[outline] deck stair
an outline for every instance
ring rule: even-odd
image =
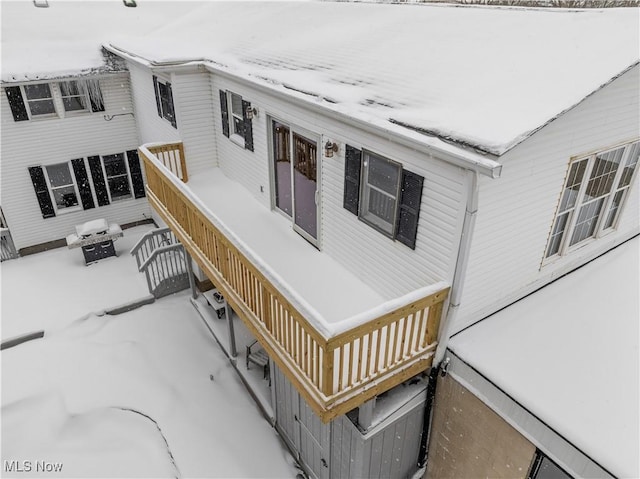
[[[189,271],[186,253],[182,245],[169,228],[159,228],[146,232],[131,250],[131,255],[135,257],[139,271],[144,272],[150,292],[156,299],[189,288]]]

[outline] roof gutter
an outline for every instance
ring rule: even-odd
[[[210,72],[239,82],[268,94],[293,103],[319,114],[333,118],[360,129],[376,135],[381,136],[414,150],[457,166],[491,178],[500,178],[502,165],[495,160],[493,155],[482,155],[464,150],[459,147],[447,143],[436,137],[427,137],[423,134],[407,130],[406,128],[383,121],[376,123],[358,118],[303,97],[289,92],[282,91],[277,87],[286,88],[282,85],[271,85],[227,71],[225,65],[206,59],[181,60],[166,62],[154,62],[133,53],[121,49],[110,44],[104,44],[103,48],[130,61],[135,62],[160,72],[164,71],[169,72],[189,70],[200,65]],[[428,143],[425,139],[432,140]]]

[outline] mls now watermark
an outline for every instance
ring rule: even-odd
[[[24,460],[20,461],[16,460],[4,460],[4,472],[16,472],[18,473],[23,472],[27,473],[31,472],[46,473],[52,473],[61,472],[64,464],[60,462],[53,462],[42,460],[30,461],[32,460]]]

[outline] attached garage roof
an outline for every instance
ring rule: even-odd
[[[636,236],[622,245],[451,338],[449,349],[529,411],[616,477],[640,477],[638,460],[640,408],[640,302],[640,237]]]
[[[498,156],[639,61],[640,12],[639,8],[571,10],[406,4],[308,2],[159,2],[139,0],[137,8],[125,8],[120,0],[73,2],[49,0],[50,8],[35,8],[31,1],[2,2],[2,81],[7,82],[24,81],[105,66],[98,45],[105,44],[158,64],[203,61],[231,73],[297,95],[303,95],[331,109],[394,129],[400,126]]]

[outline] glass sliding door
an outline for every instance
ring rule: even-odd
[[[272,153],[275,199],[275,206],[292,219],[294,229],[313,244],[317,246],[318,232],[318,206],[317,202],[318,180],[318,141],[312,138],[312,134],[301,132],[296,128],[272,119]]]
[[[290,131],[288,127],[274,120],[272,125],[273,137],[273,167],[275,182],[275,206],[291,217],[293,215],[292,202],[292,183],[291,179],[292,171],[290,149]]]
[[[317,180],[317,143],[296,133],[293,133],[294,151],[294,159],[293,163],[294,177],[294,200],[295,206],[294,223],[300,228],[308,234],[315,240],[317,239],[317,207],[316,202]]]

